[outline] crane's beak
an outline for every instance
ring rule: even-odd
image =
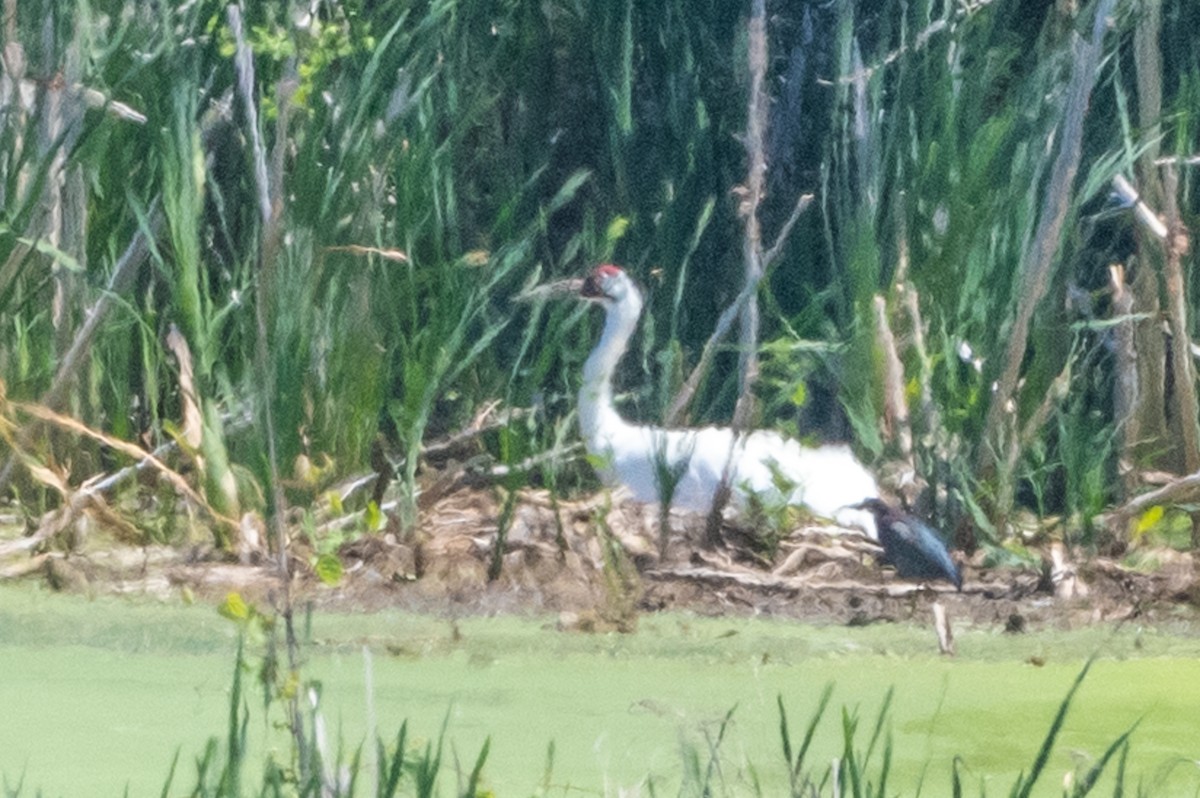
[[[585,280],[581,278],[573,278],[554,282],[537,285],[527,289],[515,297],[515,301],[528,302],[534,302],[572,297],[577,298],[585,295]]]

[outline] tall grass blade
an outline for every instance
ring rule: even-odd
[[[783,744],[785,758],[788,768],[792,794],[799,795],[802,788],[809,780],[804,775],[805,761],[810,747],[815,737],[817,728],[829,704],[834,688],[833,683],[827,683],[822,691],[817,707],[809,719],[800,747],[793,760],[791,749],[790,735],[781,693],[777,695],[777,704],[780,714],[780,733]]]
[[[394,753],[389,757],[381,740],[377,740],[378,750],[378,766],[380,770],[379,787],[379,798],[392,798],[396,795],[405,764],[405,749],[407,742],[407,719],[402,723],[397,736]]]
[[[706,733],[709,744],[709,756],[701,786],[701,795],[708,796],[713,794],[713,779],[720,777],[720,750],[727,731],[731,723],[733,715],[737,708],[736,705],[728,710],[720,722],[715,740]]]
[[[1028,798],[1047,763],[1058,735],[1063,725],[1072,700],[1095,660],[1095,654],[1087,661],[1073,682],[1066,696],[1060,704],[1050,728],[1027,775],[1020,777],[1014,786],[1012,794],[1016,798]]]
[[[1085,796],[1090,793],[1102,774],[1109,761],[1115,754],[1120,753],[1119,765],[1122,772],[1129,745],[1129,739],[1139,723],[1135,724],[1111,743],[1099,760],[1095,762],[1082,779],[1077,780],[1071,796]],[[1118,775],[1117,792],[1120,793],[1123,772]]]
[[[435,790],[437,778],[441,768],[444,739],[449,720],[449,711],[445,716],[437,738],[436,749],[431,741],[427,743],[423,755],[415,761],[413,770],[415,785],[415,793],[418,798],[432,798],[436,795]]]
[[[180,749],[177,748],[170,765],[166,781],[160,794],[160,798],[169,798],[171,791],[171,787],[173,782],[180,756]]]
[[[462,793],[462,798],[477,798],[478,788],[483,767],[487,759],[490,748],[490,736],[488,736],[485,741],[479,753],[466,785]]]
[[[231,694],[226,746],[227,757],[221,787],[223,794],[233,796],[241,795],[241,771],[244,759],[246,738],[246,725],[248,721],[248,713],[242,715],[242,672],[245,666],[244,655],[244,637],[239,635],[235,659],[235,666]]]
[[[863,760],[864,767],[871,760],[876,744],[882,732],[886,720],[889,714],[894,695],[894,685],[888,688],[881,705],[867,750]]]
[[[1113,794],[1113,798],[1124,798],[1126,770],[1129,747],[1127,743],[1121,750],[1116,772],[1115,777],[1115,782]]]
[[[842,715],[842,752],[838,776],[840,788],[845,789],[847,783],[845,777],[849,776],[848,783],[850,794],[856,798],[860,798],[863,794],[863,780],[866,776],[862,771],[863,764],[860,760],[854,746],[858,723],[857,714],[843,706]]]

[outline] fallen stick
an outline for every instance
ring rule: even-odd
[[[731,583],[748,587],[784,590],[796,592],[806,591],[857,592],[881,597],[898,598],[926,592],[943,593],[956,593],[955,587],[948,585],[933,585],[909,583],[872,585],[852,580],[826,581],[811,580],[800,577],[779,577],[747,571],[726,571],[713,568],[695,567],[650,569],[644,572],[644,576],[655,579],[682,579],[719,584]],[[964,586],[962,593],[987,593],[991,587],[985,585],[975,586]]]
[[[948,615],[945,608],[940,601],[935,601],[932,606],[935,630],[937,635],[940,653],[949,656],[956,655],[952,631]]]

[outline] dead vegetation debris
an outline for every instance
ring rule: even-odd
[[[754,531],[727,527],[725,548],[705,548],[704,518],[672,513],[664,554],[660,553],[659,511],[603,494],[579,501],[553,501],[546,492],[523,491],[516,497],[504,536],[498,533],[504,500],[493,490],[461,489],[424,507],[415,530],[405,535],[393,519],[382,532],[348,535],[336,552],[343,573],[335,585],[323,584],[316,574],[317,546],[299,528],[292,530],[294,594],[298,601],[338,609],[376,610],[391,607],[438,613],[558,613],[560,629],[596,632],[633,630],[639,613],[679,608],[706,615],[767,615],[846,625],[912,621],[926,624],[937,601],[956,622],[968,621],[1017,632],[1041,625],[1068,627],[1103,621],[1193,612],[1200,599],[1192,556],[1164,551],[1151,571],[1134,570],[1106,557],[1071,563],[1061,546],[1047,552],[1044,568],[986,569],[976,560],[963,563],[967,579],[961,592],[942,584],[918,585],[901,580],[875,562],[876,545],[858,533],[809,523],[777,537],[770,551],[754,545]],[[281,588],[277,567],[264,558],[238,559],[211,546],[130,546],[122,530],[104,530],[89,513],[86,532],[29,542],[25,536],[1,544],[11,554],[0,563],[0,579],[41,578],[55,589],[92,594],[107,593],[220,600],[230,592],[269,605]]]

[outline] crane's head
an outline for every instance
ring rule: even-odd
[[[549,299],[581,298],[607,306],[620,303],[632,295],[640,299],[640,293],[631,278],[620,267],[610,264],[603,264],[595,267],[585,278],[572,278],[533,286],[522,291],[514,300],[525,302]]]
[[[611,264],[603,264],[595,267],[585,279],[580,290],[579,295],[583,298],[605,304],[616,302],[620,302],[636,290],[631,280],[621,268]]]

